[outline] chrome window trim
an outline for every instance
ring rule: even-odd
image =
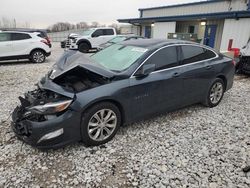
[[[199,63],[206,61],[212,60],[218,58],[219,56],[213,49],[206,46],[204,46],[197,44],[171,44],[173,45],[164,46],[160,48],[155,51],[141,63],[142,64],[138,67],[137,68],[130,77],[130,78],[134,78],[135,77],[134,75],[141,67],[142,66],[144,65],[146,61],[156,53],[161,50],[168,47],[177,46],[192,46],[204,48],[211,51],[215,54],[215,57],[199,61],[194,62],[192,63],[181,65],[174,67],[164,69],[155,71],[149,74],[151,74],[158,73],[164,71],[173,69],[187,66]]]

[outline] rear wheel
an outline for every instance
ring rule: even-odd
[[[225,85],[222,79],[218,78],[216,78],[212,85],[211,85],[208,93],[206,98],[205,105],[211,108],[217,106],[221,101],[224,95],[225,87]]]
[[[82,136],[82,140],[85,145],[90,146],[94,146],[103,144],[111,140],[115,135],[121,124],[121,115],[119,109],[112,103],[107,102],[103,102],[93,106],[83,114],[82,122],[81,126]]]
[[[90,48],[88,44],[84,42],[85,43],[80,43],[78,46],[78,50],[83,53],[87,53],[88,52]]]
[[[45,61],[46,57],[45,53],[41,50],[35,50],[31,53],[30,58],[30,60],[34,63],[43,63]]]

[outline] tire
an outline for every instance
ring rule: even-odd
[[[34,63],[43,63],[45,61],[46,57],[45,52],[41,50],[34,50],[30,55],[30,61]]]
[[[83,113],[81,125],[82,140],[85,146],[95,146],[107,143],[109,141],[114,137],[119,128],[121,124],[121,114],[117,106],[112,103],[108,102],[103,102],[93,106],[85,112]],[[105,118],[107,119],[105,122]]]
[[[90,47],[87,43],[83,42],[84,43],[80,43],[78,46],[78,50],[83,53],[87,53],[89,51]]]
[[[212,83],[210,87],[204,103],[204,105],[211,108],[217,106],[221,101],[224,95],[225,89],[225,84],[223,80],[219,78],[216,78],[213,83]]]

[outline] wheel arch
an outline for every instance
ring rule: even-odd
[[[225,89],[224,87],[225,91],[227,87],[227,78],[223,75],[219,75],[216,77],[222,79],[224,83],[224,84]]]
[[[32,49],[29,55],[31,56],[31,55],[34,51],[39,50],[44,52],[45,55],[46,53],[46,51],[44,49],[40,48],[34,48],[36,49]]]
[[[95,105],[101,103],[108,102],[114,104],[119,110],[121,114],[121,125],[125,125],[124,124],[126,121],[126,117],[124,108],[121,103],[116,100],[112,99],[100,99],[102,100],[94,101],[94,102],[87,105],[82,112],[82,114],[87,110],[94,106]]]
[[[92,46],[89,40],[85,39],[80,39],[79,42],[78,40],[76,44],[78,45],[82,43],[87,43],[91,49],[92,47]]]

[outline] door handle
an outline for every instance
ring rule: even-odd
[[[209,65],[207,66],[206,67],[207,71],[208,70],[212,68],[212,67],[213,66]]]
[[[180,75],[180,73],[176,72],[173,74],[173,77],[179,77]]]

